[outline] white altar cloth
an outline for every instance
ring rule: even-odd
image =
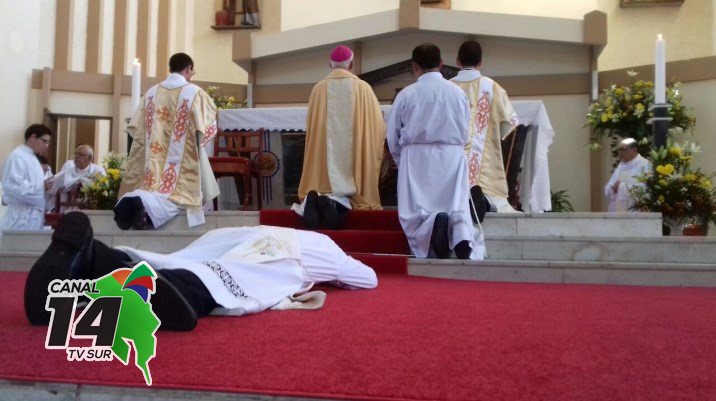
[[[520,182],[520,198],[525,212],[543,212],[551,209],[550,184],[548,162],[548,154],[549,148],[553,141],[554,133],[543,102],[539,100],[511,101],[521,125],[533,125],[532,134],[527,139],[523,161],[523,169]],[[285,107],[283,108],[259,108],[225,109],[219,110],[219,129],[224,130],[258,129],[262,128],[272,131],[298,131],[305,132],[307,107]],[[381,106],[385,119],[389,114],[392,106],[388,105]]]

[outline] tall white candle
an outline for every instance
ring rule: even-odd
[[[665,95],[666,91],[665,84],[665,41],[662,36],[662,34],[658,34],[655,46],[655,104],[661,104],[665,103]]]
[[[599,96],[598,79],[598,71],[594,70],[593,70],[591,74],[591,81],[592,89],[591,96],[592,100],[597,100]]]
[[[140,102],[141,92],[141,64],[137,58],[135,58],[132,67],[132,83],[131,100],[131,104],[132,114],[138,107]]]

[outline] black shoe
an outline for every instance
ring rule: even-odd
[[[441,212],[436,215],[433,227],[431,239],[431,244],[436,257],[440,259],[445,259],[449,257],[450,253],[448,233],[448,229],[449,219],[447,213]]]
[[[318,228],[320,223],[320,217],[317,204],[317,199],[318,197],[317,192],[312,190],[313,191],[309,191],[306,197],[306,201],[304,207],[304,211],[302,219],[307,229],[313,230]]]
[[[146,211],[142,206],[142,212],[137,216],[135,218],[132,223],[132,228],[135,230],[150,230],[154,229],[153,225],[149,216]]]
[[[458,243],[454,248],[455,254],[458,259],[469,259],[472,251],[469,242],[470,241],[464,240]]]
[[[78,270],[83,270],[84,266],[78,266],[77,260],[84,260],[83,250],[87,250],[91,244],[93,233],[89,218],[81,212],[70,212],[63,216],[53,234],[51,243],[43,254],[33,265],[27,277],[24,292],[24,303],[26,316],[32,325],[44,325],[49,323],[51,315],[45,308],[49,293],[48,286],[52,280],[59,279],[81,278],[81,274],[72,274],[74,266]]]
[[[317,200],[318,209],[321,216],[322,223],[322,227],[332,230],[339,230],[343,228],[343,222],[340,214],[337,209],[336,202],[325,196],[319,196]]]
[[[478,220],[481,224],[484,220],[485,214],[490,209],[489,203],[486,198],[480,186],[473,186],[470,190],[472,206],[470,211],[473,222],[477,224]]]
[[[161,322],[159,329],[170,331],[191,331],[196,327],[198,319],[196,313],[178,289],[159,273],[156,280],[156,289],[155,293],[151,298],[152,308],[155,313]]]
[[[146,224],[146,212],[140,197],[123,197],[114,208],[114,219],[120,229],[124,230],[128,230],[131,228],[140,229],[144,229]]]

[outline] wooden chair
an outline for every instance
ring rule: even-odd
[[[209,161],[216,178],[227,177],[234,177],[240,198],[243,194],[243,209],[248,211],[253,202],[253,191],[251,178],[255,178],[257,183],[257,206],[260,211],[262,207],[261,194],[261,178],[258,160],[263,149],[264,129],[245,131],[244,132],[230,131],[218,132],[214,140],[214,148],[213,157],[209,157]],[[218,211],[218,200],[214,199],[214,209]]]
[[[56,195],[55,209],[54,210],[58,213],[63,214],[70,211],[82,209],[84,205],[81,201],[81,185],[76,185],[68,191],[58,191]],[[62,194],[67,194],[64,200]]]
[[[520,125],[502,141],[503,162],[505,169],[505,173],[508,186],[508,202],[517,210],[521,210],[521,202],[519,198],[519,176],[522,170],[521,166],[527,137],[531,132],[532,126]]]

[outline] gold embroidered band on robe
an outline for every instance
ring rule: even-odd
[[[478,78],[467,82],[452,81],[464,90],[470,103],[471,120],[470,125],[470,139],[465,149],[468,160],[469,182],[470,186],[480,185],[486,194],[503,198],[508,198],[508,191],[502,155],[501,142],[519,123],[517,116],[511,105],[504,89],[491,79],[483,75]]]

